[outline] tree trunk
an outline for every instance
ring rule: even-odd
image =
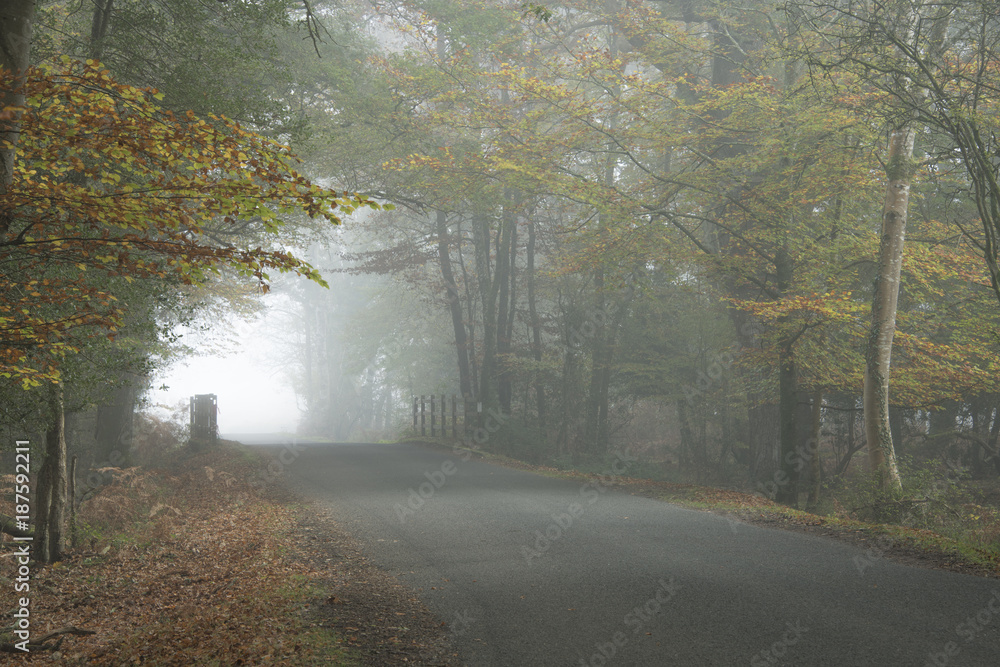
[[[497,286],[497,279],[491,276],[490,260],[492,240],[492,231],[488,215],[479,214],[473,221],[473,236],[476,249],[476,275],[482,303],[483,339],[483,352],[480,373],[480,384],[479,399],[486,409],[494,405],[496,394],[494,388],[497,364],[496,356],[497,346],[496,316]]]
[[[505,317],[506,329],[503,335],[503,354],[510,356],[514,354],[513,341],[515,319],[517,299],[517,279],[516,260],[518,252],[518,233],[520,216],[516,215],[513,221],[509,246],[509,261],[507,282],[509,286],[508,306]],[[513,394],[513,372],[510,366],[510,362],[507,362],[500,379],[508,396],[506,407],[507,413],[512,414],[511,402]]]
[[[864,385],[864,419],[871,471],[882,490],[899,490],[901,484],[893,446],[889,415],[889,382],[892,345],[894,336],[901,270],[910,188],[914,171],[912,160],[916,131],[912,122],[892,132],[890,137],[886,172],[887,180],[878,263],[878,270],[873,298],[871,326],[869,332]]]
[[[778,345],[779,383],[779,453],[778,470],[774,480],[777,487],[776,501],[796,507],[798,503],[798,487],[799,467],[796,462],[801,454],[798,450],[800,443],[798,421],[798,373],[794,350],[795,344],[802,331],[786,331]],[[794,275],[794,263],[786,247],[782,247],[776,252],[774,261],[777,280],[777,290],[779,295],[786,295],[791,288]],[[778,319],[779,326],[786,329],[793,324],[787,316]]]
[[[110,20],[113,9],[114,0],[93,0],[94,8],[92,18],[91,33],[89,47],[89,55],[91,59],[99,60],[103,57],[104,43],[107,36],[110,25]]]
[[[546,410],[544,383],[539,370],[542,361],[541,330],[540,320],[537,313],[535,286],[535,252],[536,230],[534,220],[529,220],[528,227],[528,236],[526,252],[527,256],[527,294],[530,324],[532,337],[532,355],[537,364],[534,379],[535,393],[539,427],[545,432]]]
[[[69,524],[70,532],[70,544],[71,548],[76,548],[78,541],[78,534],[76,516],[76,480],[77,456],[74,455],[71,460],[69,469],[67,501],[69,505],[70,515],[70,520]]]
[[[50,398],[50,425],[46,433],[46,448],[44,461],[39,473],[35,507],[36,523],[34,546],[35,560],[46,563],[53,563],[60,559],[63,548],[63,528],[67,493],[66,448],[63,391],[61,383],[53,386]]]
[[[993,410],[992,423],[990,427],[988,441],[993,452],[1000,451],[1000,405]],[[992,456],[992,462],[997,471],[1000,472],[1000,456]]]
[[[512,304],[511,283],[513,272],[513,261],[512,252],[517,221],[517,196],[507,190],[501,220],[501,226],[496,254],[496,266],[494,282],[498,300],[496,314],[496,346],[498,360],[506,366],[507,356],[511,351],[510,322],[512,318]],[[503,414],[511,414],[512,390],[509,370],[498,366],[496,379],[499,405]]]
[[[476,316],[474,291],[469,287],[471,283],[464,259],[461,243],[457,247],[457,257],[463,279],[463,283],[466,287],[465,292],[465,309],[467,325],[467,344],[471,391],[468,397],[470,401],[477,400],[479,393],[479,367],[476,352],[476,331],[475,326]]]
[[[779,347],[779,419],[780,457],[778,473],[774,480],[777,487],[775,501],[795,507],[798,502],[798,475],[795,464],[798,435],[796,416],[798,405],[797,368],[791,344]]]
[[[0,111],[9,106],[20,107],[25,103],[24,94],[17,89],[17,84],[30,64],[30,48],[34,16],[35,0],[5,0],[0,5],[0,70],[14,73],[13,86],[0,88]],[[13,180],[16,150],[20,129],[20,113],[16,113],[8,118],[0,117],[0,201],[6,195]],[[0,234],[4,234],[9,228],[11,222],[8,211],[0,209]]]
[[[438,211],[436,215],[438,242],[438,252],[442,275],[445,284],[455,339],[461,395],[469,397],[472,393],[471,375],[469,364],[469,351],[459,291],[452,268],[449,246],[449,235],[447,226],[446,215],[443,211]]]
[[[821,488],[821,470],[819,449],[820,445],[822,421],[822,406],[823,392],[820,388],[813,393],[811,417],[811,430],[808,465],[809,471],[809,493],[807,501],[807,511],[814,511],[818,506]]]
[[[557,443],[560,451],[572,453],[573,464],[579,464],[581,445],[578,439],[579,392],[583,385],[578,363],[576,346],[579,342],[574,333],[578,331],[581,323],[575,308],[570,300],[570,304],[564,302],[562,292],[558,291],[557,305],[559,309],[564,349],[561,384],[561,417]]]
[[[95,429],[95,437],[98,447],[98,462],[109,462],[113,465],[126,467],[131,464],[131,446],[133,426],[133,417],[135,410],[138,377],[129,373],[123,373],[118,377],[123,384],[114,390],[109,404],[98,406]]]
[[[606,448],[606,427],[600,416],[606,413],[606,406],[608,401],[606,375],[609,370],[606,351],[607,343],[607,305],[604,292],[604,266],[597,266],[594,275],[594,288],[595,296],[593,312],[583,322],[592,333],[591,340],[591,371],[586,403],[584,440],[587,451],[591,453],[602,453]]]
[[[601,286],[597,291],[597,308],[586,323],[592,324],[593,338],[592,365],[585,426],[586,430],[586,441],[591,451],[598,454],[604,454],[609,446],[610,434],[610,384],[619,334],[627,314],[631,298],[630,294],[619,295],[612,316],[609,317],[610,301],[604,291],[603,284],[603,269],[599,269]]]

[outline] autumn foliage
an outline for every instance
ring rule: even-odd
[[[64,57],[58,65],[32,68],[22,83],[27,102],[23,109],[5,108],[2,120],[21,119],[14,181],[0,204],[0,376],[15,378],[26,387],[58,377],[59,358],[78,350],[86,337],[115,335],[125,312],[114,296],[113,281],[155,280],[168,284],[197,284],[226,266],[266,287],[269,271],[291,271],[322,283],[322,278],[311,266],[275,244],[286,214],[299,211],[337,225],[337,211],[377,205],[363,197],[336,192],[314,184],[296,170],[296,160],[286,147],[222,117],[178,116],[157,106],[159,92],[119,84],[96,61],[78,62]],[[14,86],[8,75],[0,85]]]
[[[158,468],[108,468],[95,473],[108,482],[79,507],[77,545],[57,565],[32,571],[32,590],[45,591],[32,599],[32,642],[59,628],[78,628],[90,634],[56,638],[17,659],[25,664],[156,665],[205,665],[456,664],[443,627],[396,579],[365,560],[357,544],[323,513],[305,504],[289,505],[287,495],[274,486],[259,484],[270,460],[228,444],[193,456],[181,449],[157,452]],[[18,594],[12,586],[0,587],[0,604],[13,608]],[[0,497],[7,499],[12,487],[10,478],[0,478]],[[0,646],[11,643],[10,633],[0,633]]]

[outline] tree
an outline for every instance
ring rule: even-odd
[[[289,75],[289,63],[277,57],[276,40],[294,27],[287,0],[268,0],[250,3],[207,3],[188,0],[174,0],[165,3],[146,0],[99,0],[77,9],[60,0],[40,4],[34,61],[53,62],[61,55],[99,60],[117,81],[139,87],[156,87],[162,94],[159,105],[182,115],[189,111],[207,120],[210,113],[239,121],[268,136],[297,131],[300,124],[288,110],[280,94]],[[149,375],[158,331],[153,322],[142,323],[140,317],[157,318],[144,304],[163,297],[164,280],[156,284],[139,281],[117,296],[130,330],[121,340],[132,344],[111,347],[103,359],[119,361],[117,369],[92,367],[93,376],[75,376],[81,387],[67,380],[67,407],[89,411],[96,404],[98,449],[127,455],[131,418]],[[263,239],[252,239],[254,228],[243,225],[229,228],[218,226],[212,232],[221,244],[249,245]],[[133,335],[142,330],[151,336],[138,346]],[[130,354],[118,354],[120,347],[129,347]],[[101,391],[102,385],[115,388],[112,393]],[[106,453],[97,455],[99,461],[108,461]]]
[[[836,66],[858,72],[861,83],[887,93],[890,131],[885,163],[886,183],[878,264],[867,345],[864,391],[865,426],[871,467],[880,487],[889,490],[900,490],[901,483],[896,463],[889,418],[889,379],[905,233],[912,181],[917,170],[913,160],[915,140],[927,114],[923,110],[928,104],[952,106],[954,100],[941,98],[941,86],[934,75],[946,60],[947,36],[954,7],[925,3],[878,2],[870,7],[838,5],[797,8],[795,19],[802,17],[827,38],[820,47],[820,53],[806,56],[807,60],[824,68]]]
[[[63,387],[57,382],[48,387],[49,424],[45,436],[45,454],[38,478],[35,500],[35,537],[33,547],[33,558],[39,562],[52,563],[60,560],[64,546],[63,528],[67,491],[66,448]]]
[[[73,348],[66,338],[71,330],[105,327],[112,336],[122,317],[114,295],[100,288],[89,275],[121,276],[128,280],[172,277],[182,283],[198,283],[224,264],[265,284],[268,270],[293,271],[321,282],[318,272],[286,251],[241,247],[215,239],[229,228],[253,226],[274,239],[283,227],[281,215],[298,209],[336,224],[340,220],[333,209],[352,210],[359,205],[375,205],[363,197],[346,196],[312,184],[296,171],[287,149],[218,117],[212,125],[189,113],[183,119],[155,107],[155,94],[115,83],[96,63],[83,64],[66,61],[62,70],[35,69],[27,75],[19,151],[22,165],[3,202],[3,212],[12,221],[0,243],[7,262],[15,262],[24,281],[23,290],[8,282],[0,314],[1,372],[24,379],[27,386],[56,376],[56,359]],[[27,366],[30,351],[44,351],[49,361]],[[79,185],[81,178],[97,186]]]
[[[979,1],[964,3],[877,3],[867,10],[847,5],[803,5],[808,21],[827,38],[826,45],[812,57],[822,68],[836,67],[858,71],[872,88],[883,92],[893,116],[938,133],[949,140],[941,153],[942,161],[960,165],[968,177],[967,190],[979,215],[982,238],[976,242],[989,269],[993,293],[1000,299],[1000,244],[1000,216],[1000,164],[996,163],[998,73],[1000,66],[1000,30],[993,5]]]
[[[29,63],[35,4],[34,0],[12,0],[0,8],[0,76],[4,77],[4,84],[0,89],[0,197],[6,195],[13,181],[15,166],[15,155],[20,125],[20,110],[24,102],[24,93],[21,89],[21,82],[28,68]],[[0,216],[0,230],[6,230],[12,221]]]
[[[409,356],[385,374],[474,391],[529,429],[545,413],[558,442],[545,453],[601,455],[607,445],[628,446],[618,429],[653,404],[664,411],[686,463],[738,461],[758,483],[780,478],[779,500],[796,503],[797,459],[842,424],[852,433],[837,434],[837,469],[846,470],[857,447],[852,416],[861,404],[868,340],[864,332],[888,320],[871,309],[893,281],[901,285],[895,309],[892,401],[884,406],[890,434],[915,413],[964,396],[977,397],[977,433],[989,437],[993,428],[982,402],[992,393],[989,322],[976,291],[983,275],[968,268],[968,245],[984,242],[985,232],[949,237],[936,223],[950,221],[967,231],[975,218],[942,204],[970,187],[943,122],[934,129],[926,118],[952,102],[919,104],[913,95],[928,79],[916,65],[895,71],[903,48],[859,30],[853,43],[835,29],[899,30],[905,23],[884,18],[904,5],[878,2],[864,15],[856,3],[834,3],[830,11],[856,12],[842,24],[820,21],[804,7],[771,13],[771,6],[579,2],[549,13],[500,4],[397,2],[368,17],[390,38],[368,51],[349,41],[289,90],[289,105],[316,122],[317,168],[406,205],[409,210],[373,218],[357,270],[388,273],[406,281],[406,294],[440,309],[441,325],[404,337],[405,319],[391,334],[436,353],[422,370]],[[875,296],[875,260],[886,215],[898,226],[899,201],[886,203],[906,180],[918,193],[904,208],[923,207],[897,280],[885,268]],[[728,351],[736,358],[693,402],[684,394]],[[923,167],[909,155],[905,128],[918,128]],[[454,371],[447,376],[437,361],[444,345],[452,346]],[[931,13],[917,32],[924,40],[937,15]],[[672,325],[671,317],[694,320],[690,330]],[[946,294],[963,294],[962,307],[947,303]],[[818,455],[808,460],[816,490]],[[926,180],[940,169],[955,180]],[[990,94],[983,92],[980,109],[993,108]],[[886,127],[901,130],[887,147]],[[990,91],[988,71],[979,90]]]
[[[6,267],[0,287],[0,375],[21,383],[25,390],[60,380],[62,363],[97,338],[113,339],[125,322],[125,312],[108,281],[156,280],[198,285],[227,267],[267,288],[268,271],[290,271],[325,285],[317,270],[285,250],[235,246],[232,236],[220,241],[220,235],[233,227],[256,228],[265,240],[276,241],[284,225],[283,216],[297,210],[337,225],[337,212],[378,205],[364,197],[322,189],[297,172],[288,149],[216,116],[210,124],[191,113],[179,117],[156,106],[157,93],[116,83],[95,61],[81,63],[65,58],[60,66],[29,69],[19,82],[5,69],[2,89],[15,89],[25,98],[21,107],[5,107],[5,114],[20,113],[19,141],[3,146],[18,153],[12,180],[0,203],[0,216],[9,221],[0,238],[0,254]],[[62,389],[51,403],[45,474],[40,489],[41,559],[58,558],[62,507],[65,501],[65,444]]]
[[[897,309],[910,188],[913,175],[912,159],[916,130],[912,123],[907,122],[891,132],[888,151],[886,191],[876,280],[871,312],[871,324],[867,348],[864,387],[865,430],[868,443],[870,465],[880,487],[889,490],[900,490],[901,482],[896,462],[889,419],[889,383],[891,354],[896,325]]]

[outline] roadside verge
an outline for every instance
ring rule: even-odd
[[[62,634],[19,656],[23,662],[101,665],[155,664],[160,665],[458,665],[445,628],[404,586],[366,560],[354,540],[329,515],[278,487],[250,483],[262,462],[257,452],[229,442],[216,449],[195,455],[178,450],[157,468],[105,469],[110,482],[81,507],[78,545],[61,562],[45,567],[31,563],[31,630],[33,641],[56,629],[73,628],[94,632],[88,635]],[[17,594],[8,568],[2,568],[11,545],[0,548],[0,607],[13,610]],[[10,627],[0,628],[0,644],[11,643]]]

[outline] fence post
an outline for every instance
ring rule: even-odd
[[[458,438],[457,433],[457,399],[455,394],[452,394],[452,437],[456,439]]]
[[[426,436],[426,427],[425,404],[425,399],[424,395],[420,395],[420,426],[421,436]]]
[[[431,437],[435,437],[436,433],[436,418],[437,416],[435,406],[435,395],[431,394],[430,397],[431,428]]]
[[[413,429],[415,433],[418,424],[418,400],[415,394],[412,398]]]
[[[472,398],[468,395],[463,394],[463,426],[464,436],[468,437],[470,432],[469,428],[470,424],[469,413],[469,406]]]

